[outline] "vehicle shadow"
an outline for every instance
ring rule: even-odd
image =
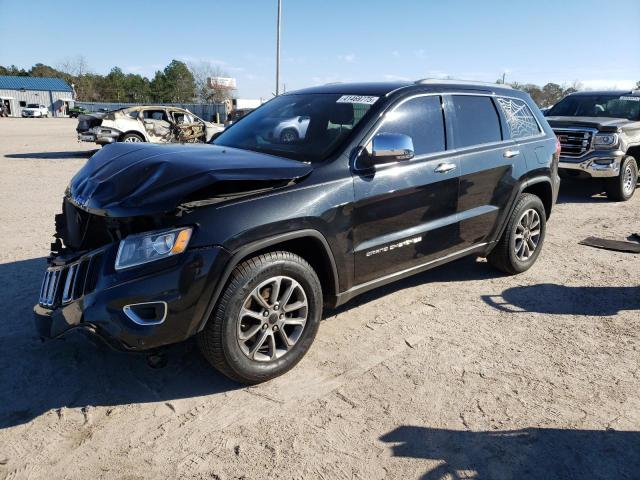
[[[538,284],[526,286],[520,286],[507,289],[499,295],[482,295],[483,301],[497,310],[513,313],[520,313],[524,312],[563,315],[604,316],[613,316],[624,310],[640,310],[640,286],[618,287],[599,286],[577,287],[553,284]]]
[[[407,289],[432,282],[458,282],[478,280],[485,280],[500,277],[504,275],[483,261],[473,256],[468,256],[460,259],[388,284],[364,293],[334,309],[326,309],[324,317],[328,318],[360,306],[376,299]]]
[[[103,346],[97,348],[80,333],[72,333],[62,339],[42,343],[37,337],[32,322],[32,307],[37,300],[43,272],[46,264],[44,257],[0,265],[0,303],[3,307],[3,326],[0,335],[0,429],[25,423],[52,409],[64,407],[107,406],[164,401],[218,393],[240,388],[240,384],[235,383],[213,370],[196,351],[194,342],[185,342],[169,348],[167,352],[169,361],[166,367],[152,370],[147,364],[146,355],[115,352]]]
[[[99,150],[94,148],[93,150],[79,151],[69,151],[47,152],[15,153],[17,154],[6,154],[3,156],[7,158],[24,159],[62,159],[85,158],[89,158]]]
[[[602,203],[609,202],[605,192],[604,183],[601,179],[584,179],[562,178],[557,203],[561,204],[568,203]]]
[[[42,343],[37,337],[32,322],[32,307],[36,302],[46,262],[43,257],[0,265],[0,302],[5,312],[0,341],[0,429],[25,423],[50,410],[64,407],[111,406],[135,403],[157,402],[225,392],[243,387],[213,370],[197,351],[193,340],[169,347],[167,353],[169,361],[166,367],[154,370],[148,366],[145,355],[115,352],[101,345],[97,347],[80,333],[71,333],[61,339]],[[499,274],[482,262],[477,262],[472,258],[465,258],[451,264],[400,281],[365,294],[330,313],[332,315],[396,291],[431,281],[446,282],[490,278]]]
[[[466,478],[499,480],[504,479],[519,479],[536,480],[591,479],[637,478],[640,467],[640,432],[605,430],[577,430],[542,428],[530,428],[508,431],[461,431],[413,426],[401,426],[381,437],[380,441],[396,444],[391,446],[392,456],[428,460],[440,463],[419,477],[423,480],[456,480]]]

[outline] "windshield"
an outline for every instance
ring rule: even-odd
[[[37,104],[29,104],[28,103],[27,108],[39,108],[39,105]]]
[[[326,159],[338,146],[342,144],[378,97],[367,97],[337,94],[290,94],[277,97],[251,113],[222,133],[211,143],[217,145],[249,150],[282,156],[302,161],[315,162]]]
[[[565,98],[553,107],[547,112],[547,116],[573,116],[602,117],[623,118],[631,120],[640,120],[640,96],[632,95],[573,95]]]

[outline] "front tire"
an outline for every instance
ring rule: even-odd
[[[635,191],[638,179],[638,167],[635,159],[630,156],[626,156],[621,163],[620,172],[618,176],[606,180],[605,187],[608,199],[615,201],[627,201],[632,197]]]
[[[544,241],[546,230],[546,215],[544,207],[540,198],[533,194],[523,193],[517,203],[516,206],[498,243],[487,257],[489,264],[502,272],[512,275],[526,271],[534,264],[540,253]]]
[[[266,253],[244,261],[235,268],[210,319],[204,329],[197,337],[199,349],[212,366],[231,379],[246,384],[257,384],[281,375],[295,366],[308,351],[316,335],[322,313],[322,292],[320,282],[313,268],[302,258],[289,252],[280,251]]]

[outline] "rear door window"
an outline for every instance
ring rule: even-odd
[[[173,116],[175,123],[180,124],[188,124],[195,123],[195,121],[193,117],[189,114],[184,112],[178,111],[173,111]]]
[[[146,119],[153,120],[168,121],[167,115],[165,111],[163,110],[144,110],[143,114],[143,118]]]
[[[494,104],[491,98],[487,96],[461,95],[455,95],[451,97],[454,112],[453,125],[453,130],[455,145],[456,148],[463,148],[472,146],[498,142],[502,140],[502,135],[499,117]]]
[[[412,98],[386,114],[384,122],[377,133],[394,133],[408,135],[413,139],[415,156],[445,151],[445,130],[440,96],[423,96]]]
[[[497,101],[504,114],[510,133],[511,139],[519,139],[537,135],[541,133],[540,127],[534,115],[527,104],[522,100],[510,98],[498,97]]]

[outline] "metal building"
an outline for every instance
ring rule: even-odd
[[[64,80],[58,78],[15,76],[0,76],[0,101],[9,109],[9,116],[20,117],[23,108],[30,104],[43,105],[48,108],[51,116],[60,117],[67,116],[68,109],[74,105],[73,90]]]

